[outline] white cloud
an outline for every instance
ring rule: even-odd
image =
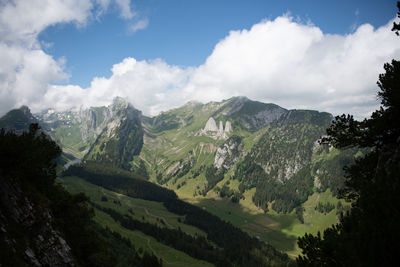
[[[197,67],[185,68],[169,65],[161,60],[139,61],[129,57],[111,67],[111,77],[94,77],[89,88],[81,88],[75,85],[59,86],[49,85],[52,81],[65,78],[62,62],[58,62],[39,49],[27,49],[22,46],[8,45],[4,41],[0,45],[0,62],[9,62],[0,66],[0,76],[1,114],[16,105],[27,104],[37,111],[41,108],[54,107],[60,110],[81,105],[89,106],[108,105],[115,96],[126,97],[136,107],[148,115],[156,115],[158,112],[179,106],[191,100],[207,102],[212,100],[217,101],[239,95],[245,95],[252,99],[267,102],[272,102],[287,108],[305,108],[331,112],[335,114],[348,113],[355,114],[359,119],[368,116],[379,104],[376,97],[377,88],[376,83],[379,73],[383,72],[383,64],[394,58],[400,58],[399,40],[391,30],[392,22],[377,29],[368,24],[359,26],[355,31],[347,35],[333,35],[325,34],[316,26],[310,23],[303,24],[285,15],[274,20],[266,20],[254,25],[251,29],[231,32],[217,44],[205,63]],[[106,9],[111,3],[106,0],[97,0],[97,4]],[[37,32],[54,22],[45,22],[35,28]],[[76,17],[70,17],[70,21],[82,23],[87,20]],[[42,61],[39,69],[33,67],[38,61]]]
[[[122,18],[129,19],[135,15],[131,9],[129,0],[42,0],[11,0],[9,1],[1,1],[0,8],[0,116],[10,109],[25,104],[36,110],[42,107],[53,91],[50,92],[52,82],[63,80],[69,77],[64,71],[65,59],[61,58],[57,60],[43,51],[41,46],[45,47],[52,44],[39,43],[37,36],[45,29],[50,26],[61,23],[73,23],[80,27],[85,25],[94,17],[99,18],[99,16],[107,11],[112,3],[119,7]],[[64,88],[58,87],[59,93],[68,87],[76,90],[66,90],[65,99],[71,99],[74,94],[83,95],[81,88],[77,94],[76,87],[68,86]],[[68,102],[56,103],[61,107],[70,107],[75,101]]]
[[[58,23],[72,22],[83,26],[87,21],[92,4],[90,1],[81,0],[63,1],[50,0],[46,1],[41,1],[10,1],[2,3],[0,11],[0,60],[1,64],[0,69],[0,113],[4,113],[10,109],[19,106],[23,104],[32,105],[42,102],[42,97],[46,93],[49,83],[67,78],[67,74],[63,73],[64,59],[56,60],[43,51],[37,39],[38,34],[49,26]]]
[[[130,0],[115,0],[115,1],[117,5],[120,9],[121,13],[120,14],[122,18],[127,19],[132,19],[135,15],[135,14],[131,9],[130,4]]]
[[[196,98],[207,101],[219,96],[219,100],[234,95],[245,95],[253,99],[276,103],[286,108],[305,108],[323,110],[338,114],[345,112],[353,113],[360,118],[368,115],[377,106],[376,95],[377,89],[376,82],[379,73],[383,73],[383,64],[394,58],[400,58],[399,39],[390,31],[392,22],[376,30],[369,24],[362,25],[353,33],[345,36],[335,35],[325,35],[317,26],[299,24],[294,22],[288,17],[280,17],[272,21],[264,21],[255,25],[249,30],[231,32],[226,38],[217,44],[213,52],[204,64],[194,73],[186,89],[192,92]]]
[[[37,49],[33,49],[29,50],[15,45],[11,46],[0,43],[0,61],[2,63],[0,67],[0,96],[1,112],[5,112],[11,108],[25,104],[31,105],[42,101],[42,96],[46,93],[48,85],[51,81],[61,80],[67,77],[62,71],[63,61],[57,62],[50,56],[46,54],[41,50]]]
[[[17,43],[29,46],[37,45],[37,41],[36,38],[39,33],[49,26],[58,23],[74,22],[78,24],[85,24],[92,8],[92,2],[89,0],[72,0],[68,1],[54,0],[32,0],[30,1],[18,0],[6,2],[0,10],[0,38],[1,42],[13,43]]]
[[[128,29],[128,32],[131,34],[139,30],[141,30],[146,29],[149,23],[148,19],[146,18],[144,18],[130,25]]]
[[[109,78],[97,77],[93,79],[89,88],[83,89],[76,86],[52,86],[46,94],[44,102],[48,105],[52,103],[62,103],[56,109],[63,109],[72,103],[87,106],[108,105],[114,97],[121,96],[125,97],[137,108],[141,110],[146,114],[156,114],[161,111],[171,108],[171,106],[178,106],[186,102],[189,97],[182,94],[181,90],[187,83],[188,77],[192,74],[192,69],[182,69],[178,67],[168,65],[163,60],[143,61],[137,61],[133,58],[126,58],[120,63],[114,65],[111,70],[113,75]]]

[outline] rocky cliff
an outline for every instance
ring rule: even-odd
[[[233,130],[232,131],[232,126],[230,121],[226,121],[225,126],[224,128],[223,123],[224,122],[220,121],[219,122],[219,127],[217,127],[217,125],[213,117],[210,117],[204,127],[201,131],[201,134],[204,135],[208,136],[214,139],[226,139]]]
[[[141,112],[137,110],[130,104],[122,98],[116,98],[108,108],[110,114],[110,118],[102,131],[98,136],[85,157],[85,159],[103,162],[109,164],[129,170],[132,167],[131,162],[134,156],[140,153],[143,143],[143,130],[141,122]]]
[[[241,143],[242,138],[238,136],[232,136],[222,145],[218,148],[215,154],[214,165],[218,170],[222,167],[228,170],[229,169],[237,162],[240,156],[239,146]]]
[[[71,249],[59,232],[54,228],[53,224],[54,220],[49,209],[36,204],[22,189],[20,181],[17,179],[10,178],[0,175],[0,234],[1,252],[4,263],[8,262],[14,266],[75,266],[75,261],[71,253]]]

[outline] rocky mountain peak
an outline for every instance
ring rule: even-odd
[[[10,111],[0,119],[0,128],[4,128],[7,131],[14,131],[18,134],[20,134],[24,131],[28,131],[30,123],[37,123],[37,119],[33,116],[30,110],[27,106],[22,106],[18,109],[14,109]]]
[[[216,123],[213,117],[210,117],[207,122],[203,130],[205,132],[216,132],[218,131],[218,127],[217,129]]]
[[[24,114],[28,116],[32,116],[31,112],[28,106],[24,105],[19,108]]]
[[[110,106],[111,110],[114,111],[115,111],[128,108],[129,104],[130,105],[128,101],[125,99],[121,97],[115,97],[113,100],[111,105]]]
[[[201,131],[201,135],[206,135],[215,139],[225,139],[229,136],[227,135],[232,132],[232,127],[230,122],[226,121],[225,125],[225,129],[223,126],[223,122],[219,120],[219,127],[217,127],[216,120],[212,117],[210,117],[207,122],[205,126]]]
[[[248,130],[254,131],[258,130],[275,121],[281,118],[282,115],[286,114],[289,111],[277,105],[269,103],[264,103],[256,101],[253,101],[245,97],[236,97],[227,103],[223,108],[225,111],[225,115],[234,118],[239,119]]]

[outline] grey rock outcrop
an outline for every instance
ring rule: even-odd
[[[74,260],[71,250],[69,246],[59,233],[53,226],[53,219],[48,209],[44,207],[37,207],[25,194],[22,190],[17,179],[10,179],[0,175],[0,204],[2,208],[0,211],[0,225],[2,242],[7,243],[16,258],[23,259],[30,266],[75,266]],[[30,231],[30,235],[29,239],[16,239],[12,232],[7,230],[11,224],[14,230],[16,226]]]
[[[134,156],[140,153],[143,143],[143,137],[144,133],[141,120],[142,116],[141,112],[136,109],[123,98],[115,98],[112,104],[107,107],[110,113],[110,118],[101,133],[97,137],[95,141],[84,158],[86,160],[93,160],[109,164],[126,169],[130,169],[132,160]]]
[[[219,136],[223,136],[224,134],[224,130],[222,121],[219,121],[219,127],[218,132]]]
[[[233,131],[231,123],[227,120],[225,124],[225,129],[222,121],[219,121],[219,126],[218,128],[216,122],[213,117],[210,117],[207,122],[204,128],[201,130],[201,134],[204,135],[208,136],[214,139],[224,139],[228,138],[228,134],[229,134]]]
[[[233,132],[233,129],[230,121],[226,121],[225,128],[225,133],[227,134]]]
[[[78,113],[80,125],[81,123],[80,129],[81,137],[84,142],[88,141],[91,138],[96,138],[101,132],[104,128],[106,124],[111,118],[111,113],[109,109],[103,108],[96,110],[93,108],[85,109],[81,108]]]
[[[241,142],[241,138],[237,136],[233,136],[230,138],[222,145],[217,149],[214,160],[214,165],[218,170],[222,167],[226,169],[229,169],[236,163],[240,156],[239,149],[238,149]]]
[[[203,130],[203,132],[218,132],[218,127],[217,129],[216,123],[213,117],[210,117],[207,122]]]

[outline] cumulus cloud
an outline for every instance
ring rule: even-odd
[[[190,100],[198,100],[204,102],[220,100],[239,95],[244,95],[255,100],[276,103],[287,108],[316,109],[336,114],[347,113],[355,114],[359,118],[365,117],[378,107],[376,81],[379,74],[383,72],[383,64],[394,58],[400,58],[397,38],[390,30],[392,22],[377,29],[368,24],[362,25],[353,33],[346,35],[325,35],[318,27],[293,21],[289,16],[281,16],[272,21],[266,20],[254,25],[250,30],[233,31],[216,45],[212,53],[201,66],[185,69],[169,65],[161,60],[139,62],[130,57],[112,67],[112,76],[108,78],[94,78],[90,87],[82,90],[71,90],[71,94],[85,94],[85,105],[97,105],[109,103],[115,95],[126,97],[137,107],[149,115],[155,115],[160,111],[179,106]],[[69,93],[62,90],[60,94],[55,93],[60,87],[52,87],[50,91],[52,96],[48,103],[56,103],[60,97],[67,98]]]
[[[80,0],[65,1],[49,0],[43,1],[9,1],[1,3],[0,16],[0,62],[2,62],[0,69],[0,112],[2,114],[11,108],[24,104],[31,105],[42,102],[42,97],[47,91],[49,83],[67,78],[67,76],[63,71],[65,60],[63,59],[56,60],[42,50],[37,39],[38,34],[49,26],[58,23],[72,22],[81,25],[86,24],[92,4],[90,1]]]
[[[394,58],[400,58],[399,41],[391,31],[392,21],[376,30],[369,24],[361,25],[354,33],[342,36],[325,34],[316,26],[299,24],[293,21],[289,16],[277,17],[274,21],[264,21],[253,26],[250,30],[233,31],[225,39],[218,43],[204,65],[200,66],[191,78],[188,85],[185,89],[193,93],[195,97],[207,101],[217,96],[221,99],[236,95],[245,95],[253,99],[276,103],[288,108],[305,108],[323,110],[338,114],[345,112],[354,114],[359,118],[367,116],[377,107],[376,95],[377,89],[376,82],[379,73],[383,73],[383,64]]]
[[[249,29],[230,32],[224,39],[217,43],[212,53],[201,66],[184,68],[170,65],[162,60],[139,61],[129,57],[111,67],[111,77],[94,77],[89,88],[82,88],[75,85],[59,86],[49,85],[51,80],[63,78],[62,62],[57,62],[43,52],[39,55],[47,58],[47,63],[41,68],[44,73],[48,71],[51,75],[45,76],[37,81],[42,87],[34,83],[29,87],[27,82],[30,76],[25,74],[19,83],[24,89],[16,89],[18,74],[25,65],[23,57],[7,57],[8,53],[0,53],[10,64],[6,66],[0,66],[1,92],[2,96],[11,92],[13,96],[10,106],[20,103],[29,105],[35,110],[46,107],[54,107],[60,110],[82,105],[87,106],[108,105],[115,96],[126,97],[135,107],[141,110],[147,115],[155,115],[161,111],[180,106],[190,100],[196,100],[204,102],[217,101],[239,95],[243,95],[255,100],[275,103],[286,108],[317,109],[335,114],[348,113],[354,114],[358,118],[365,118],[379,105],[376,95],[378,89],[376,83],[379,73],[383,72],[383,64],[394,58],[400,58],[400,51],[397,38],[391,31],[392,21],[376,30],[369,24],[360,25],[353,33],[345,35],[335,35],[325,34],[315,25],[294,20],[288,14],[272,20],[264,20]],[[27,97],[23,99],[18,90],[25,90]],[[105,8],[110,3],[106,0],[102,0]]]
[[[67,75],[62,72],[63,60],[57,61],[39,49],[31,50],[16,46],[9,46],[0,43],[0,62],[2,62],[0,69],[0,85],[1,107],[2,111],[6,111],[16,106],[38,103],[42,102],[42,96],[46,93],[48,85],[51,81],[64,79]]]
[[[98,17],[107,10],[112,3],[120,8],[121,17],[131,19],[134,15],[130,7],[130,0],[56,0],[11,0],[9,1],[1,1],[0,6],[0,112],[1,116],[10,109],[22,105],[28,105],[37,109],[43,106],[45,97],[52,86],[51,83],[69,78],[64,71],[65,59],[56,59],[42,51],[42,46],[48,44],[41,44],[38,40],[38,35],[45,29],[50,26],[61,23],[73,23],[80,27],[84,26],[94,17]],[[67,90],[67,94],[76,94],[75,90]],[[70,103],[64,107],[70,107]],[[82,94],[81,89],[78,94]]]
[[[159,59],[151,61],[138,61],[133,58],[126,58],[120,63],[114,65],[111,70],[112,74],[110,78],[98,77],[93,79],[89,88],[83,89],[77,86],[52,86],[47,92],[44,98],[45,104],[56,103],[54,108],[61,110],[71,106],[71,103],[82,105],[87,107],[91,106],[108,105],[115,96],[122,96],[126,98],[137,108],[141,110],[146,114],[155,114],[186,102],[190,97],[182,93],[182,89],[187,83],[193,69],[189,68],[185,69],[170,65]]]
[[[85,24],[92,8],[92,2],[89,0],[73,0],[69,1],[53,0],[42,0],[30,1],[16,0],[14,1],[7,1],[1,5],[0,14],[0,38],[1,42],[10,43],[16,43],[27,46],[37,45],[36,38],[39,33],[49,26],[58,23],[74,22],[78,24]]]

